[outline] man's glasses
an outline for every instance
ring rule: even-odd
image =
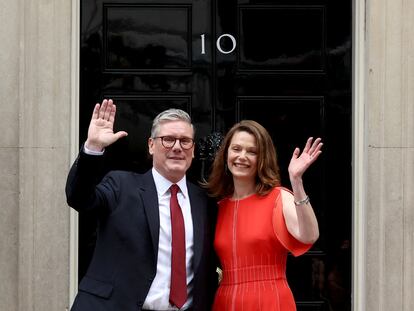
[[[168,149],[172,148],[175,144],[178,139],[180,143],[180,145],[183,149],[187,150],[192,148],[194,144],[194,140],[191,138],[185,137],[181,138],[177,138],[172,136],[161,136],[157,137],[153,137],[154,139],[159,138],[161,139],[162,146]]]

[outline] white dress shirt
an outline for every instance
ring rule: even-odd
[[[171,194],[169,189],[173,183],[168,180],[161,175],[153,168],[152,172],[157,190],[159,207],[160,225],[157,265],[157,272],[144,303],[143,309],[168,310],[178,310],[178,308],[170,305],[169,300],[171,273],[171,244],[172,240],[171,233],[170,204],[170,198]],[[178,201],[183,214],[185,229],[186,251],[186,263],[187,281],[188,299],[182,309],[185,309],[192,304],[192,282],[194,275],[193,268],[193,227],[190,203],[185,175],[177,184],[180,189],[177,195]]]

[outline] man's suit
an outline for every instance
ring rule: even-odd
[[[103,157],[89,155],[81,152],[71,169],[67,180],[66,191],[68,204],[79,212],[93,212],[98,219],[97,240],[94,254],[86,274],[79,284],[79,291],[71,311],[136,311],[141,309],[156,273],[159,233],[159,209],[155,183],[151,171],[144,174],[121,171],[111,171],[101,181],[99,176]],[[193,262],[194,274],[192,295],[194,310],[209,310],[217,283],[212,246],[216,208],[215,204],[211,204],[203,190],[188,182],[188,187],[194,231],[194,258]]]

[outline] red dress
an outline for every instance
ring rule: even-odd
[[[253,311],[257,310],[270,311],[295,311],[296,307],[292,293],[288,285],[285,274],[287,254],[291,252],[295,257],[304,253],[312,246],[297,241],[287,230],[284,220],[282,208],[281,187],[276,187],[267,195],[262,197],[255,194],[241,200],[232,200],[228,198],[219,202],[219,212],[215,236],[214,245],[222,266],[223,278],[216,294],[213,307],[213,311]]]

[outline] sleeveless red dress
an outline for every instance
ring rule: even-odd
[[[213,307],[213,311],[253,311],[257,310],[270,311],[295,311],[296,307],[294,299],[285,277],[287,253],[291,252],[295,257],[304,253],[313,245],[301,243],[289,234],[283,217],[281,193],[281,187],[276,187],[267,196],[252,195],[244,199],[235,201],[228,198],[219,202],[219,211],[215,235],[214,245],[222,266],[223,278],[217,291]]]

